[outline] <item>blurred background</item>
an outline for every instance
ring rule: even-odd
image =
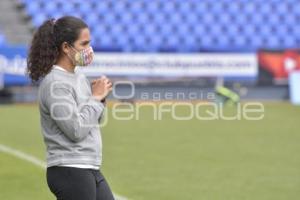
[[[157,0],[151,2],[139,0],[130,1],[122,0],[118,1],[108,0],[89,0],[84,3],[78,0],[72,0],[68,3],[60,0],[51,1],[37,0],[27,0],[9,1],[1,0],[1,7],[2,16],[0,24],[0,33],[1,77],[0,81],[2,101],[34,101],[35,88],[30,88],[30,81],[24,76],[27,51],[34,30],[42,24],[48,18],[58,18],[65,15],[70,15],[80,17],[88,24],[92,34],[92,45],[96,52],[96,58],[92,67],[83,69],[84,73],[91,77],[105,74],[116,80],[131,80],[135,82],[138,90],[148,85],[173,89],[176,84],[175,89],[188,87],[196,90],[200,88],[210,90],[218,84],[225,85],[233,88],[245,99],[294,100],[299,103],[299,95],[293,83],[300,78],[289,80],[291,74],[296,74],[299,69],[300,17],[300,4],[296,1],[291,0],[281,1],[271,0],[264,2],[259,0],[251,1],[230,1],[224,0],[217,2],[208,0],[202,1],[190,0],[186,1],[174,0],[169,1]],[[134,98],[140,97],[138,92]],[[146,89],[151,91],[151,87]]]
[[[45,184],[43,171],[9,154],[10,150],[16,150],[27,153],[44,161],[44,149],[40,132],[38,111],[36,100],[38,87],[31,84],[26,74],[26,57],[33,32],[47,19],[68,15],[80,17],[88,24],[92,35],[92,43],[95,53],[94,63],[89,67],[77,69],[91,79],[104,74],[118,84],[115,89],[118,96],[110,95],[108,100],[109,106],[118,102],[136,102],[147,101],[160,103],[164,101],[207,102],[220,102],[232,105],[248,102],[261,102],[264,106],[264,119],[255,122],[244,120],[226,121],[222,120],[202,121],[195,119],[178,122],[169,116],[160,121],[154,121],[149,107],[142,111],[142,118],[138,120],[118,121],[108,114],[109,121],[103,132],[105,149],[103,169],[115,193],[130,199],[274,199],[300,199],[299,119],[300,115],[300,58],[299,54],[300,36],[300,2],[296,0],[155,0],[51,0],[0,0],[0,143],[0,199],[54,199]],[[229,106],[228,113],[235,112],[235,106]],[[182,108],[178,112],[183,115],[187,112]],[[134,83],[134,94],[132,88],[130,83]]]

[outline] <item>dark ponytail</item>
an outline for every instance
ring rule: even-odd
[[[27,72],[32,81],[38,81],[46,75],[51,71],[52,67],[57,61],[60,54],[61,45],[65,42],[72,44],[78,39],[81,29],[89,27],[80,19],[75,17],[67,16],[58,19],[58,20],[51,19],[46,21],[38,28],[33,37],[27,60]]]

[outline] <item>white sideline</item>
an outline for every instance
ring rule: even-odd
[[[0,152],[3,152],[14,156],[20,159],[24,160],[33,164],[43,169],[46,169],[46,163],[31,155],[25,153],[16,149],[10,147],[2,144],[0,144]],[[115,199],[118,200],[128,200],[128,198],[118,195],[114,194]]]

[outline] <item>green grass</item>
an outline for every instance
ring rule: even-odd
[[[134,200],[255,200],[273,200],[300,199],[300,107],[292,106],[286,103],[266,103],[265,108],[265,116],[263,120],[255,121],[240,120],[230,121],[221,120],[205,121],[194,119],[187,121],[178,121],[172,120],[169,114],[165,114],[162,121],[153,120],[150,107],[141,109],[141,119],[128,121],[114,120],[110,113],[108,117],[108,124],[102,129],[104,148],[103,172],[115,192]],[[38,110],[36,106],[20,105],[0,106],[0,144],[4,144],[33,155],[44,160],[45,150],[40,132]],[[48,189],[45,180],[45,173],[42,169],[4,153],[0,153],[0,199],[10,200],[55,199]],[[182,114],[188,112],[183,108],[177,111]],[[227,111],[232,114],[232,107]]]

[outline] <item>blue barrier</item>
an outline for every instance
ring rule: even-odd
[[[27,47],[23,46],[5,46],[0,48],[0,73],[2,77],[2,85],[3,87],[16,86],[22,86],[30,84],[30,82],[29,78],[25,75],[26,69],[26,65]]]

